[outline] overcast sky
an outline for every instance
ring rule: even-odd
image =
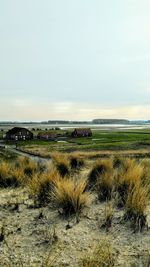
[[[150,0],[144,0],[25,0],[0,0],[0,120],[33,120],[37,121],[51,119],[90,120],[96,118],[117,118],[140,119],[150,119]]]

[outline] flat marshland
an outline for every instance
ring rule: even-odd
[[[68,133],[67,138],[61,141],[48,141],[40,140],[18,141],[18,148],[22,149],[22,150],[30,152],[37,155],[43,156],[50,157],[50,153],[53,151],[66,152],[71,153],[77,151],[81,151],[85,153],[90,152],[90,156],[93,153],[103,155],[110,153],[112,154],[115,153],[129,153],[138,155],[138,153],[144,155],[149,155],[150,149],[150,129],[145,129],[119,130],[116,129],[112,130],[93,130],[93,134],[92,137],[84,137],[72,138],[70,135],[71,132],[69,130]],[[33,134],[36,136],[38,132],[34,130]],[[63,134],[64,131],[60,130],[58,133]]]

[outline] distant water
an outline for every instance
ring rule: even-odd
[[[93,130],[121,130],[128,129],[126,130],[135,129],[150,129],[150,124],[137,124],[133,125],[127,124],[50,124],[52,125],[44,124],[23,124],[17,124],[13,123],[15,124],[0,124],[0,129],[6,130],[10,129],[14,127],[23,127],[31,129],[33,128],[37,129],[49,129],[53,128],[58,127],[63,130],[67,130],[77,128],[90,128]]]

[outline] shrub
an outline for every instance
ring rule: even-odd
[[[93,254],[91,256],[87,255],[82,261],[80,267],[113,267],[115,263],[115,254],[109,242],[108,242],[104,240],[94,249]]]
[[[55,185],[53,192],[53,197],[56,204],[59,209],[60,207],[63,211],[63,215],[65,216],[69,216],[73,214],[74,214],[78,215],[86,205],[88,201],[89,197],[89,193],[85,192],[86,182],[83,180],[79,180],[77,181],[65,178],[63,179],[56,180]]]

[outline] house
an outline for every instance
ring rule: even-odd
[[[37,139],[44,140],[55,140],[57,138],[58,134],[56,132],[52,131],[42,131],[38,133],[37,138]]]
[[[25,128],[19,127],[15,127],[6,132],[5,139],[10,140],[28,140],[33,139],[33,133],[27,129]]]
[[[71,135],[73,137],[91,137],[92,136],[92,132],[90,128],[78,128],[74,129],[74,130]]]

